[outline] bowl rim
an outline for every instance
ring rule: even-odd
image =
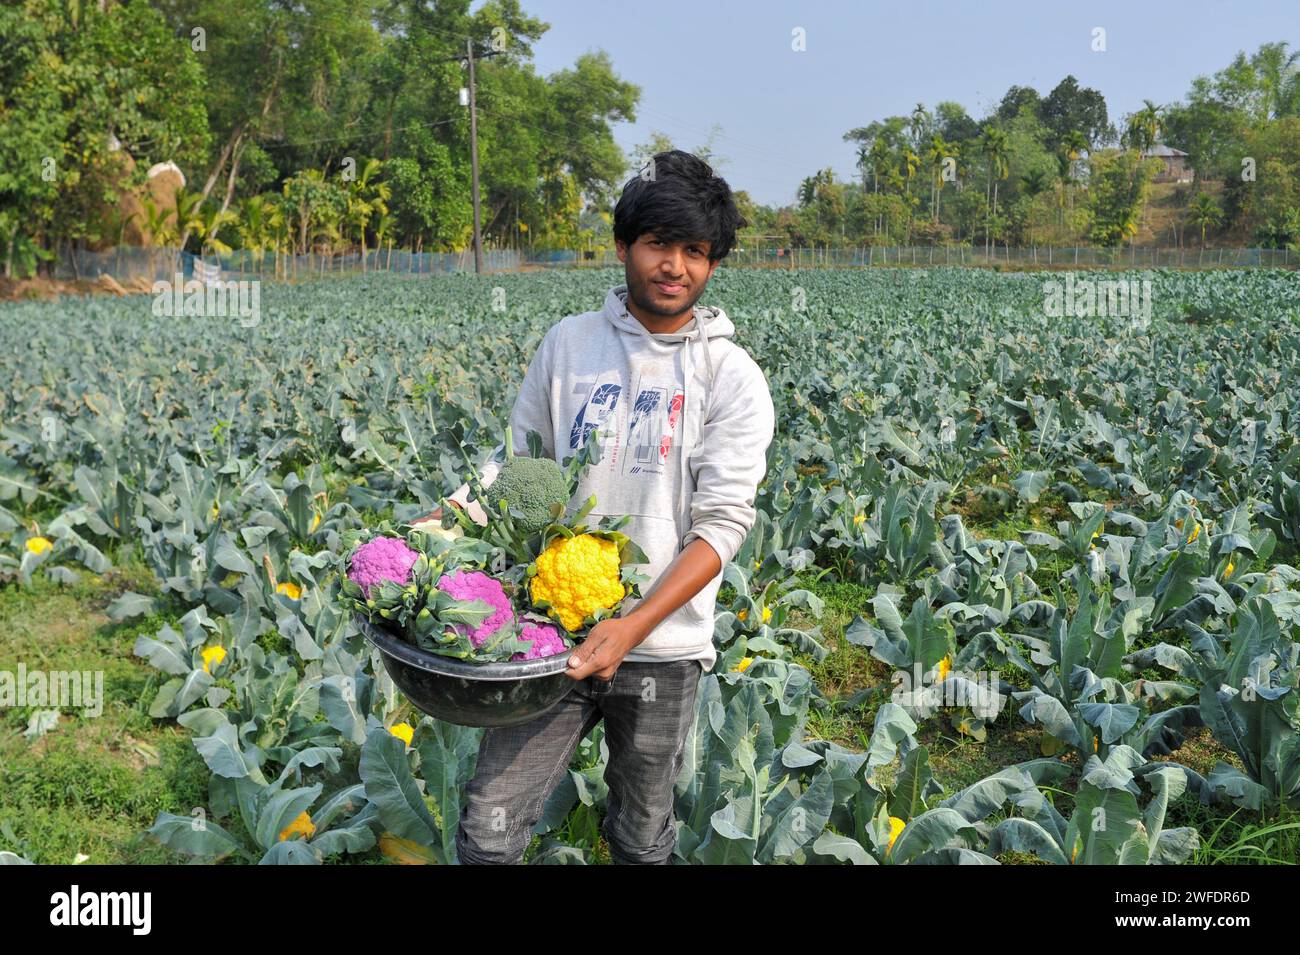
[[[571,651],[531,660],[484,663],[469,662],[427,652],[406,642],[368,619],[358,611],[354,611],[354,620],[364,637],[386,656],[420,670],[439,675],[479,681],[516,681],[551,676],[568,671],[567,661]]]

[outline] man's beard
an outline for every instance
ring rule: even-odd
[[[703,293],[707,282],[698,289],[693,296],[682,305],[672,308],[666,308],[655,303],[650,297],[650,280],[638,281],[633,274],[629,263],[625,265],[625,282],[630,300],[641,309],[648,313],[665,317],[674,317],[689,313]]]

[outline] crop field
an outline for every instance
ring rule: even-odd
[[[778,417],[756,525],[727,573],[716,611],[717,666],[705,678],[676,796],[677,862],[695,864],[1151,864],[1300,862],[1300,280],[1285,271],[1073,273],[1062,305],[1062,275],[928,269],[740,271],[721,268],[701,301],[725,308],[769,381]],[[399,694],[339,603],[337,559],[345,532],[428,513],[497,442],[532,351],[555,320],[597,307],[622,271],[407,278],[385,275],[262,287],[259,318],[157,315],[151,295],[3,305],[0,322],[0,851],[37,862],[448,863],[480,732],[424,718]],[[536,829],[526,862],[606,864],[601,728],[583,742]],[[1078,283],[1102,279],[1142,290],[1142,308],[1079,307]],[[56,674],[72,675],[87,697],[70,705]]]

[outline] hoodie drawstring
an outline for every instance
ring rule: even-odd
[[[689,397],[694,375],[693,341],[699,341],[703,346],[708,378],[708,383],[701,401],[697,402],[698,414],[703,417],[708,395],[714,381],[714,370],[711,355],[707,323],[701,320],[700,312],[696,311],[694,316],[697,332],[685,345],[683,367],[684,384],[683,393],[683,419],[680,439],[677,514],[686,516],[688,524],[685,530],[679,528],[679,534],[684,535],[691,521],[687,491],[689,475],[689,459],[696,449],[694,444],[702,434],[702,427],[697,427],[689,410]]]
[[[702,340],[708,373],[709,386],[711,390],[714,378],[714,372],[709,344],[709,336],[707,323],[701,322],[698,313],[696,313],[695,320],[698,329],[697,338]]]

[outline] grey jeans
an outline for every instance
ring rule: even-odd
[[[663,662],[622,662],[610,682],[593,676],[577,682],[556,707],[529,723],[488,729],[481,740],[476,769],[463,799],[456,844],[460,864],[516,864],[521,862],[546,801],[561,780],[581,739],[603,718],[609,758],[605,776],[609,796],[603,830],[615,864],[671,864],[676,842],[673,808],[674,784],[681,770],[685,740],[693,723],[702,663],[694,660]]]

